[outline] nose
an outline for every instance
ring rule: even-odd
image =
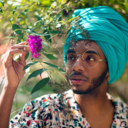
[[[82,56],[79,56],[76,61],[72,67],[72,70],[76,72],[82,72],[86,69],[85,68],[82,62]]]

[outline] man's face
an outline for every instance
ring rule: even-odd
[[[72,52],[74,51],[79,55],[80,55],[77,59],[73,65],[67,65],[66,67],[66,71],[69,75],[70,77],[68,78],[69,82],[72,87],[73,92],[77,94],[87,94],[93,91],[99,87],[106,79],[107,82],[108,73],[107,69],[107,65],[106,61],[99,61],[96,66],[92,67],[94,68],[87,67],[87,65],[85,65],[82,59],[82,56],[85,51],[89,51],[90,52],[94,51],[99,55],[99,59],[101,59],[106,60],[106,59],[102,51],[98,45],[93,41],[92,40],[90,44],[86,44],[86,41],[80,40],[82,41],[78,41],[75,45],[71,46],[70,50],[68,51]],[[67,55],[68,56],[69,54],[69,58],[71,56],[69,52]],[[95,53],[90,53],[93,54],[95,55]],[[88,55],[88,52],[87,53]]]

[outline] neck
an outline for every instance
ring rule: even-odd
[[[111,101],[107,98],[106,93],[106,91],[101,93],[100,91],[94,90],[96,91],[89,94],[82,95],[74,94],[74,97],[76,101],[77,102],[79,107],[81,111],[84,115],[92,115],[90,114],[97,115],[102,115],[108,111],[113,108]]]

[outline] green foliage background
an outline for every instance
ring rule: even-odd
[[[64,74],[62,73],[62,69],[65,70],[63,62],[63,58],[62,49],[64,42],[67,33],[70,28],[70,24],[69,24],[72,20],[71,16],[74,10],[75,9],[91,7],[102,5],[110,6],[118,12],[124,17],[127,22],[128,20],[128,0],[26,0],[17,1],[15,0],[11,0],[11,4],[6,0],[0,0],[0,30],[1,40],[0,45],[4,44],[11,45],[24,41],[28,35],[32,34],[36,35],[40,35],[43,40],[42,58],[40,58],[40,61],[52,63],[57,66],[49,65],[43,62],[43,67],[48,70],[53,80],[59,81],[64,80]],[[31,95],[29,94],[34,86],[41,78],[48,75],[46,71],[43,75],[39,76],[43,71],[36,72],[32,77],[29,76],[33,71],[41,68],[42,64],[39,63],[28,67],[29,71],[22,80],[15,96],[12,111],[16,111],[22,107],[29,100],[42,95],[53,92],[53,88],[48,85],[48,84],[43,88],[36,92]],[[128,103],[128,64],[123,74],[119,80],[113,84],[108,86],[108,92],[112,94],[116,98],[120,99],[127,103]],[[32,59],[30,54],[26,61],[28,62]],[[26,82],[28,75],[30,80]],[[62,67],[61,69],[57,67],[56,66]],[[11,117],[16,113],[14,112]],[[37,78],[31,78],[35,76]],[[6,52],[6,46],[5,49]]]

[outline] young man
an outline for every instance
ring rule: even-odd
[[[67,128],[75,128],[73,127],[82,128],[128,128],[128,107],[125,103],[116,101],[108,94],[106,94],[108,84],[112,83],[118,79],[121,75],[124,70],[126,63],[128,60],[128,41],[128,26],[125,20],[116,12],[112,9],[108,7],[104,6],[99,6],[99,7],[75,10],[73,17],[79,16],[79,19],[76,24],[77,30],[73,25],[67,37],[66,42],[64,46],[64,60],[66,68],[66,72],[69,74],[68,81],[71,86],[71,90],[65,92],[64,97],[65,101],[68,105],[70,109],[69,111],[64,111],[62,105],[60,101],[60,95],[53,94],[43,96],[31,101],[25,105],[21,111],[10,121],[10,128],[60,128],[58,127]],[[16,89],[24,74],[23,68],[25,65],[25,56],[27,51],[29,51],[29,47],[26,47],[26,52],[24,49],[24,43],[13,46],[11,48],[8,52],[3,55],[2,59],[5,72],[6,76],[6,82],[0,98],[0,128],[7,128],[13,99]],[[19,63],[12,60],[14,53],[21,53],[20,59]]]

